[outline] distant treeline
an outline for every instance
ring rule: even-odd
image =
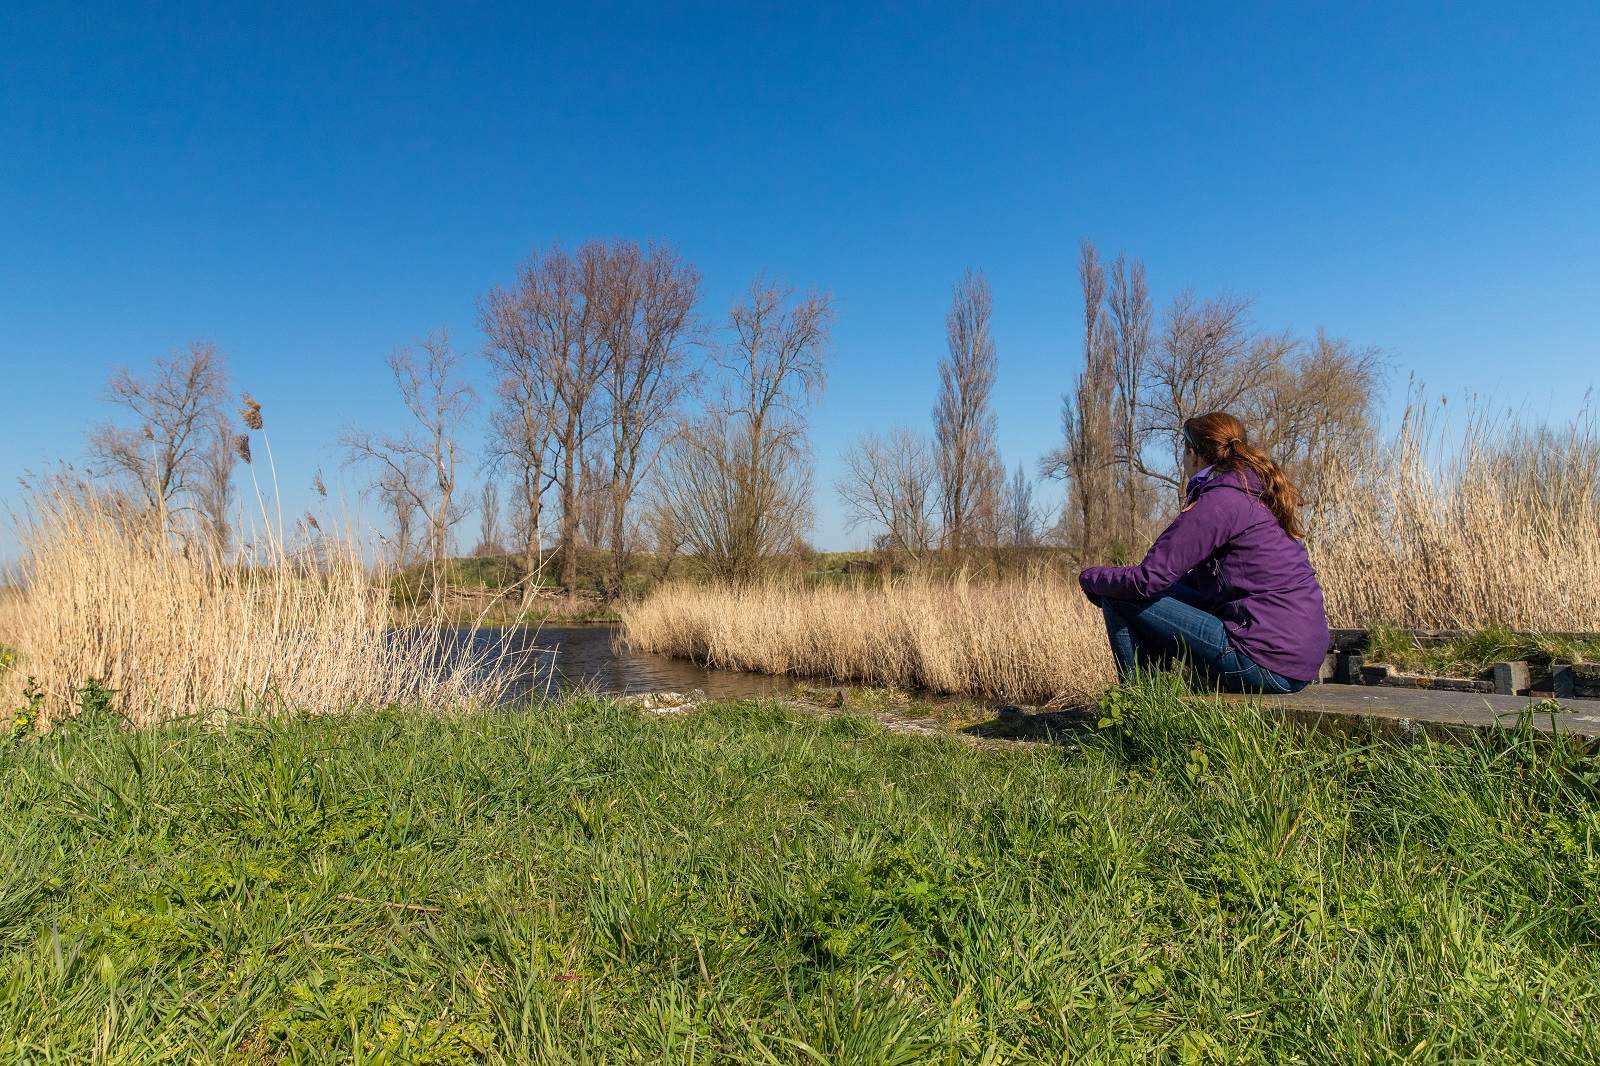
[[[422,568],[436,585],[463,544],[461,525],[476,514],[475,554],[519,557],[523,597],[552,582],[574,591],[582,580],[612,600],[628,589],[634,553],[649,552],[649,571],[667,575],[673,558],[688,557],[695,574],[738,583],[787,569],[807,554],[815,491],[808,415],[826,384],[836,312],[832,293],[757,275],[721,316],[708,314],[699,270],[670,245],[596,240],[536,251],[477,303],[489,388],[481,396],[445,329],[397,349],[386,360],[410,427],[394,432],[349,424],[335,443],[382,511],[381,553],[398,570]],[[1158,314],[1140,260],[1121,255],[1109,263],[1085,240],[1077,256],[1084,311],[1081,356],[1063,370],[1062,442],[1033,464],[1001,462],[991,399],[999,368],[989,281],[970,269],[953,286],[931,428],[870,427],[843,448],[834,490],[889,570],[933,571],[1027,559],[1029,551],[1051,547],[1050,564],[1136,560],[1175,507],[1183,422],[1219,408],[1239,414],[1255,443],[1288,469],[1305,495],[1314,543],[1320,528],[1383,530],[1413,510],[1352,518],[1334,488],[1383,469],[1383,455],[1416,459],[1420,392],[1397,440],[1380,443],[1377,430],[1386,365],[1382,351],[1317,332],[1309,338],[1256,326],[1246,297],[1179,292]],[[92,427],[88,437],[91,477],[128,499],[190,520],[173,524],[228,551],[243,527],[237,469],[266,444],[262,408],[246,393],[236,398],[227,359],[211,341],[202,340],[153,361],[145,374],[114,369],[102,396],[128,417]],[[1529,429],[1568,450],[1581,467],[1593,434]],[[1064,481],[1065,504],[1051,514],[1039,505],[1034,476]],[[1519,462],[1479,433],[1477,454],[1510,470]],[[259,498],[275,470],[251,480],[250,510],[271,511]],[[1586,486],[1582,472],[1561,467],[1560,484]],[[1553,500],[1554,513],[1569,514],[1571,501]]]

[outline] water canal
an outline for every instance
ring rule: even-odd
[[[801,678],[708,668],[690,661],[635,651],[617,641],[618,628],[604,624],[505,628],[487,628],[459,633],[474,656],[501,657],[515,666],[515,682],[507,697],[515,701],[536,693],[550,693],[582,689],[610,695],[649,692],[701,690],[713,698],[730,698],[790,691]]]

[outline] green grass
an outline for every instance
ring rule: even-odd
[[[1378,624],[1368,629],[1367,661],[1384,663],[1406,670],[1438,676],[1474,676],[1484,673],[1496,662],[1525,661],[1542,664],[1557,662],[1600,662],[1600,641],[1559,634],[1520,633],[1499,627],[1491,627],[1438,642],[1422,644],[1408,633],[1395,627]]]
[[[451,718],[397,712],[120,733],[103,712],[47,736],[0,744],[0,1057],[12,1061],[879,1063],[1038,1062],[1592,1062],[1600,1039],[1600,811],[1593,766],[1576,748],[1518,731],[1471,746],[1399,746],[1312,737],[1241,709],[1154,688],[1119,689],[1105,710],[1117,722],[1076,753],[1041,746],[998,750],[887,733],[863,714],[820,720],[771,703],[723,703],[691,716],[657,719],[581,698],[524,712]]]

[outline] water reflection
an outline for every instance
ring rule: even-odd
[[[535,693],[555,693],[580,688],[608,694],[702,690],[711,698],[731,698],[792,690],[797,678],[706,668],[685,660],[612,647],[615,627],[600,625],[529,628],[485,628],[474,631],[462,630],[458,635],[473,656],[504,657],[515,666],[515,684],[505,697],[515,702]]]

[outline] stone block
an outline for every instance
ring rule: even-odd
[[[1337,653],[1333,679],[1335,683],[1346,684],[1362,684],[1362,677],[1363,657],[1359,654],[1344,652]]]
[[[1502,695],[1517,695],[1525,693],[1530,687],[1530,676],[1528,664],[1524,662],[1502,662],[1493,664],[1492,669],[1494,693]]]
[[[1575,690],[1574,695],[1581,698],[1600,698],[1600,664],[1594,663],[1574,663],[1571,667]]]
[[[1368,635],[1365,629],[1331,629],[1330,634],[1330,651],[1360,654],[1366,650],[1368,642]]]
[[[1556,698],[1572,698],[1575,694],[1576,684],[1573,669],[1570,664],[1553,664],[1551,666],[1551,688]]]
[[[1418,687],[1427,687],[1443,691],[1473,692],[1490,693],[1495,691],[1493,682],[1468,678],[1454,678],[1444,677],[1425,679],[1428,683],[1424,685],[1419,683]]]

